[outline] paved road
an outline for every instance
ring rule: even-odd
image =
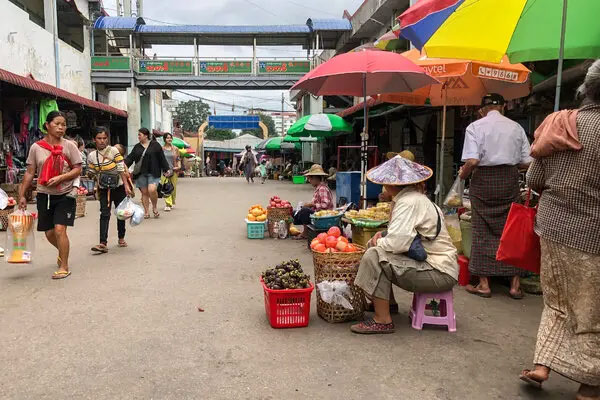
[[[276,194],[293,202],[310,199],[311,187],[272,182],[250,185],[237,178],[181,179],[177,209],[128,231],[129,249],[116,249],[116,227],[112,220],[109,255],[91,256],[88,249],[97,241],[97,203],[88,203],[88,216],[76,221],[76,227],[69,232],[72,240],[72,276],[62,281],[49,280],[56,254],[38,234],[35,266],[4,265],[0,270],[0,399],[416,399],[572,399],[576,385],[556,375],[541,393],[522,386],[517,378],[520,368],[530,365],[541,307],[541,298],[529,296],[519,303],[508,298],[505,287],[497,287],[498,294],[489,300],[476,298],[457,288],[458,332],[451,334],[434,328],[419,332],[410,328],[407,317],[410,295],[397,291],[402,313],[395,316],[396,334],[372,337],[350,334],[347,324],[328,324],[316,316],[314,301],[309,328],[274,331],[266,321],[258,276],[263,269],[284,260],[297,257],[312,276],[312,259],[303,242],[246,239],[243,218],[249,206]]]

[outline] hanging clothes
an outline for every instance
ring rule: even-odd
[[[49,113],[53,111],[59,111],[59,109],[56,100],[52,99],[45,99],[40,101],[39,114],[39,129],[44,133],[46,133],[44,126],[45,121],[46,123],[46,118]]]

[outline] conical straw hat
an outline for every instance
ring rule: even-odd
[[[413,162],[398,155],[382,164],[372,169],[367,172],[367,179],[372,182],[377,184],[402,186],[414,184],[425,181],[433,176],[433,172],[430,168],[417,163]]]
[[[309,170],[303,175],[308,176],[323,176],[328,177],[329,175],[323,169],[320,164],[313,164]]]

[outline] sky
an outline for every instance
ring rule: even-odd
[[[147,24],[187,24],[228,25],[269,25],[304,24],[308,18],[341,18],[345,9],[353,14],[364,0],[221,0],[217,1],[199,0],[144,0],[143,8],[144,18]],[[184,91],[203,98],[236,105],[277,110],[281,110],[281,93],[284,94],[286,111],[293,109],[289,101],[289,92],[277,90],[261,91],[230,91],[186,90]],[[200,54],[209,57],[252,57],[252,47],[226,46],[200,46]],[[306,57],[306,51],[298,47],[257,47],[257,57]],[[147,50],[148,55],[156,54],[161,57],[172,56],[193,56],[193,46],[154,46],[152,50]],[[232,114],[232,106],[210,103],[211,110],[216,109],[217,114]],[[112,15],[116,15],[116,0],[103,0],[104,8]],[[193,97],[177,92],[173,97],[180,100],[194,99]],[[233,113],[242,113],[244,109],[238,108]]]

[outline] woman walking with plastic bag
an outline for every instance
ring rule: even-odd
[[[178,148],[172,145],[173,139],[173,135],[170,133],[165,133],[164,140],[163,152],[172,172],[169,176],[164,175],[161,179],[161,184],[164,184],[168,182],[172,184],[174,190],[167,196],[165,196],[165,206],[164,211],[170,211],[175,206],[176,200],[176,193],[178,174],[181,168],[181,158]]]
[[[26,162],[27,168],[24,178],[19,190],[19,208],[25,211],[27,207],[26,192],[30,187],[34,177],[38,173],[37,198],[38,220],[37,230],[45,233],[47,239],[58,251],[58,270],[52,275],[52,279],[63,279],[70,276],[69,261],[70,242],[67,233],[67,227],[74,225],[76,204],[75,199],[70,194],[73,189],[73,182],[78,179],[81,172],[82,158],[77,146],[73,143],[64,139],[66,128],[66,118],[64,114],[58,111],[52,111],[47,116],[44,126],[47,132],[46,137],[32,145]]]
[[[100,204],[100,243],[92,248],[93,252],[102,254],[108,252],[107,243],[111,210],[112,203],[116,207],[128,196],[132,195],[132,188],[130,188],[126,171],[124,160],[118,149],[109,145],[110,141],[108,131],[105,127],[99,126],[93,130],[93,137],[97,150],[92,152],[88,156],[88,170],[96,179],[98,190],[98,196]],[[118,247],[128,247],[125,238],[126,230],[125,225],[125,221],[117,220],[118,238]]]
[[[161,145],[154,139],[146,128],[141,128],[138,133],[138,137],[139,143],[135,145],[131,152],[125,159],[125,164],[129,167],[135,163],[133,174],[136,185],[140,190],[142,194],[142,203],[145,211],[144,218],[146,219],[150,218],[149,211],[151,202],[154,218],[158,218],[160,215],[157,209],[158,197],[157,188],[163,173],[169,173],[170,167],[166,159]]]
[[[541,249],[541,281],[544,298],[544,308],[537,337],[533,370],[523,370],[521,379],[537,387],[549,378],[550,371],[554,371],[581,384],[576,399],[581,400],[600,400],[600,268],[600,237],[597,230],[600,225],[600,119],[600,59],[590,67],[579,93],[584,97],[584,106],[577,110],[565,110],[549,115],[535,133],[535,140],[532,146],[533,163],[527,175],[527,182],[531,189],[541,193],[538,209],[535,230],[540,235]]]

